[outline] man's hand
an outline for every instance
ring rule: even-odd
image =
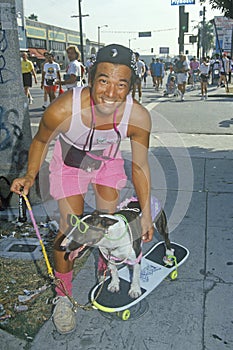
[[[27,195],[30,189],[34,183],[34,179],[30,176],[25,175],[27,176],[20,178],[16,178],[13,182],[10,189],[13,192],[20,195],[21,193],[22,195],[22,188],[23,190],[23,194]]]
[[[154,232],[154,228],[151,217],[150,218],[146,218],[143,216],[142,215],[141,220],[142,234],[142,238],[143,242],[150,242],[152,240]]]

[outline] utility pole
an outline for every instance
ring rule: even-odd
[[[202,16],[203,14],[202,27],[202,36],[201,34],[202,40],[201,39],[202,43],[202,57],[205,57],[206,51],[206,47],[205,42],[206,44],[205,34],[206,30],[205,29],[205,25],[206,15],[205,17],[206,9],[204,5],[203,7],[203,11]]]
[[[84,62],[84,57],[83,42],[83,36],[82,23],[82,19],[81,4],[81,0],[77,1],[79,2],[79,20],[80,36],[80,40],[81,56],[81,60],[83,64]]]
[[[84,62],[84,53],[83,36],[82,21],[82,17],[90,16],[88,15],[90,14],[82,15],[81,5],[81,1],[83,0],[78,0],[79,11],[79,15],[72,15],[71,18],[77,18],[78,16],[79,20],[79,25],[80,41],[80,46],[81,60],[83,64]]]

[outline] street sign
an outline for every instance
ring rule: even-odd
[[[139,32],[139,37],[151,37],[151,32],[147,31],[149,32]]]
[[[169,47],[160,47],[159,49],[159,53],[162,54],[169,54]]]
[[[171,0],[171,5],[188,5],[195,4],[195,0]]]

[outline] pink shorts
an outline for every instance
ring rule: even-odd
[[[103,162],[99,169],[91,172],[90,173],[84,170],[78,168],[66,166],[63,161],[61,147],[59,140],[57,140],[55,144],[53,155],[50,165],[50,193],[53,198],[57,200],[75,195],[83,194],[87,192],[89,183],[97,184],[121,190],[126,185],[127,177],[124,168],[124,161],[119,153],[115,159]]]

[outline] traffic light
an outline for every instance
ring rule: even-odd
[[[193,35],[192,35],[190,36],[189,37],[189,43],[193,44],[197,42],[197,36]]]
[[[180,20],[180,27],[183,32],[188,32],[189,24],[189,15],[188,11],[187,13],[183,12],[185,13],[182,13]]]

